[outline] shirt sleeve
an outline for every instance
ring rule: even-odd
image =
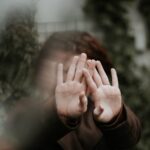
[[[70,128],[69,129],[70,126],[65,125],[61,120],[58,115],[56,110],[55,103],[49,103],[49,101],[45,101],[43,106],[43,102],[39,104],[40,103],[30,102],[28,101],[24,103],[21,102],[14,110],[16,111],[12,111],[8,117],[6,124],[6,134],[9,135],[9,139],[12,138],[12,141],[15,140],[17,144],[18,149],[28,150],[31,149],[41,149],[47,145],[56,145],[57,141],[68,133],[73,129],[75,129],[78,124],[75,121],[75,124],[70,124],[74,127]]]
[[[141,125],[139,120],[135,114],[131,111],[131,109],[124,104],[123,104],[122,108],[120,112],[117,117],[114,118],[111,122],[107,123],[102,123],[95,121],[95,122],[97,126],[102,132],[107,144],[108,145],[112,148],[110,149],[118,150],[122,149],[123,150],[127,148],[131,148],[133,146],[139,141],[141,133]]]

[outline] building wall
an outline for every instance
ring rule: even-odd
[[[37,13],[36,20],[38,23],[38,28],[40,35],[40,40],[44,40],[44,34],[46,38],[48,34],[54,32],[52,31],[72,30],[80,30],[93,31],[91,23],[86,21],[84,18],[84,15],[82,11],[82,7],[84,3],[84,1],[78,0],[50,0],[52,1],[46,0],[39,0],[37,3]],[[137,2],[136,0],[128,9],[128,17],[130,21],[130,29],[129,33],[135,36],[135,44],[138,50],[145,50],[146,48],[146,34],[145,25],[143,21],[141,16],[137,10]]]
[[[1,22],[2,24],[5,17],[5,16],[9,10],[14,8],[17,6],[24,6],[28,5],[30,6],[32,5],[37,8],[36,19],[39,35],[39,41],[42,42],[52,33],[55,31],[78,30],[87,31],[97,35],[97,33],[93,31],[91,22],[87,22],[84,18],[83,12],[82,11],[82,7],[84,3],[85,0],[1,0],[0,3],[0,28],[1,26]],[[141,17],[136,8],[138,0],[136,2],[132,4],[128,10],[129,10],[129,14],[128,15],[130,22],[130,28],[129,32],[130,34],[135,36],[135,45],[141,52],[146,50],[146,32],[145,25]],[[142,55],[139,55],[138,62],[142,63],[143,62],[147,61],[149,65],[149,52],[147,51],[145,56],[141,57],[140,56]]]
[[[71,21],[76,19],[80,19],[83,18],[82,7],[84,0],[38,0],[37,3],[37,14],[36,18],[37,22],[54,22],[67,21]]]

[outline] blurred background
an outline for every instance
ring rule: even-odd
[[[120,86],[125,102],[134,110],[141,120],[142,126],[142,137],[138,145],[133,149],[140,150],[150,150],[150,78],[150,21],[150,0],[8,0],[0,0],[0,103],[8,103],[12,106],[30,91],[33,69],[34,65],[42,44],[46,39],[49,36],[56,31],[64,31],[75,30],[86,31],[97,37],[102,45],[107,49],[109,56],[118,72]],[[3,118],[2,109],[0,109],[0,113],[1,121]]]

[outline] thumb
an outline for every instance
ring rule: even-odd
[[[79,97],[79,105],[82,111],[82,112],[86,112],[87,110],[87,105],[88,103],[87,98],[84,91],[82,92],[81,93]]]

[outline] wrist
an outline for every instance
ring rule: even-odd
[[[121,109],[117,115],[113,117],[110,121],[106,122],[106,123],[95,120],[96,124],[101,127],[104,128],[102,127],[107,128],[108,128],[117,126],[126,120],[126,115],[124,105],[123,103]]]

